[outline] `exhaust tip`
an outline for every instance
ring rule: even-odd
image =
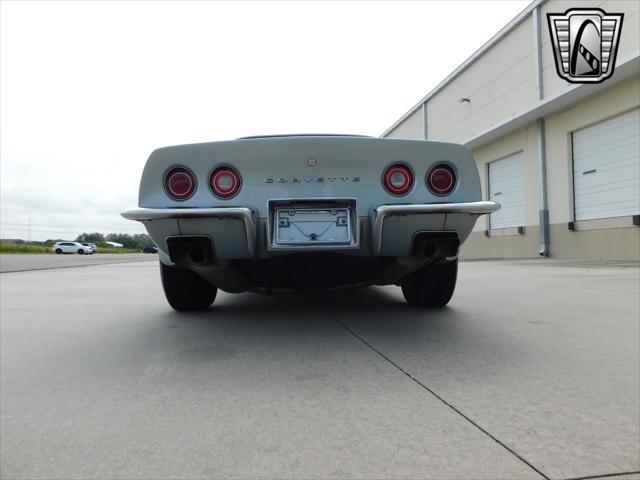
[[[213,243],[209,237],[205,236],[182,236],[180,237],[169,237],[166,241],[171,261],[176,264],[189,265],[205,265],[211,263],[214,258],[214,254]]]
[[[460,245],[460,240],[457,232],[419,232],[415,234],[412,247],[412,256],[420,258],[446,258],[456,256]]]

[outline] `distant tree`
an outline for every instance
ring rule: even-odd
[[[132,238],[130,234],[111,233],[106,235],[105,240],[107,241],[114,242],[122,244],[126,248],[134,248]]]
[[[64,241],[61,239],[47,239],[44,243],[45,245],[50,246],[51,246],[56,243],[60,241]]]
[[[110,233],[106,235],[98,232],[88,233],[84,232],[77,237],[75,241],[85,243],[94,243],[100,246],[106,247],[105,241],[120,243],[126,248],[142,250],[145,247],[150,246],[154,246],[154,244],[150,237],[146,234],[133,234],[135,235],[124,233]],[[47,244],[52,244],[56,242],[53,240],[47,240]]]
[[[140,250],[147,246],[153,246],[153,243],[149,236],[145,234],[137,234],[133,235],[129,234],[122,234],[113,233],[106,235],[105,240],[122,244],[125,248],[138,249]]]
[[[142,249],[149,246],[149,247],[154,246],[155,246],[153,241],[152,240],[147,234],[143,233],[144,234],[137,234],[133,235],[134,240],[137,244],[137,248]]]
[[[105,241],[105,237],[102,233],[96,232],[92,233],[83,233],[78,236],[75,241],[83,243],[97,243]]]

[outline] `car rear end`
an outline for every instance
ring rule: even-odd
[[[498,207],[491,202],[482,202],[479,176],[470,152],[463,146],[448,143],[346,136],[312,136],[261,137],[162,148],[153,152],[146,164],[140,185],[139,208],[124,212],[123,216],[143,223],[158,248],[162,264],[186,266],[226,291],[263,290],[327,287],[342,285],[396,283],[423,264],[455,258],[460,245],[470,233],[477,217]]]
[[[81,242],[81,244],[84,248],[85,246],[85,253],[88,254],[94,254],[97,248],[95,244],[85,243],[86,242]]]

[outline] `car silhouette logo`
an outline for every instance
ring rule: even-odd
[[[623,13],[609,14],[600,9],[589,9],[576,8],[567,10],[564,14],[547,14],[549,28],[558,75],[571,83],[599,83],[607,79],[613,74],[623,18]]]

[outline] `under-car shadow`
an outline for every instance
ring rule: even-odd
[[[391,287],[372,287],[348,290],[302,291],[298,293],[271,295],[249,293],[219,296],[211,308],[198,312],[176,312],[168,309],[164,319],[183,323],[204,324],[215,323],[219,320],[232,318],[247,325],[254,323],[259,324],[270,323],[276,326],[280,324],[298,323],[301,328],[318,320],[325,322],[329,319],[342,324],[344,320],[363,319],[380,324],[402,320],[405,324],[407,320],[438,323],[456,316],[456,309],[451,307],[435,308],[422,308],[409,305],[403,300],[401,294],[390,291]]]
[[[201,312],[177,312],[172,310],[161,295],[149,296],[144,305],[119,311],[122,328],[107,329],[95,342],[85,342],[75,352],[90,369],[94,358],[112,358],[115,351],[124,352],[134,363],[147,366],[151,372],[172,372],[178,375],[198,375],[220,367],[235,369],[238,375],[260,372],[265,375],[281,375],[273,372],[288,372],[295,377],[319,371],[325,374],[335,369],[354,368],[354,374],[365,359],[372,360],[378,352],[402,364],[406,358],[422,359],[432,368],[442,368],[459,358],[481,358],[491,355],[496,361],[474,361],[466,366],[470,374],[485,375],[511,361],[512,353],[507,347],[512,343],[509,335],[487,335],[482,321],[478,322],[477,312],[470,308],[463,297],[444,308],[428,309],[417,308],[406,304],[399,289],[395,287],[374,287],[356,290],[324,291],[272,296],[248,293],[233,295],[221,294],[211,308]],[[118,375],[119,361],[115,357],[110,365]],[[94,368],[104,368],[100,362]]]
[[[465,315],[454,307],[434,308],[419,308],[406,304],[399,290],[392,287],[373,287],[354,290],[342,290],[307,292],[285,295],[242,294],[234,295],[221,295],[210,309],[200,312],[176,312],[169,309],[158,318],[165,328],[174,328],[189,332],[201,338],[224,336],[226,342],[232,343],[261,342],[275,342],[281,347],[289,343],[299,342],[300,337],[309,338],[315,336],[325,342],[327,335],[338,335],[352,337],[351,331],[366,338],[368,333],[375,331],[376,335],[391,338],[395,337],[418,342],[420,348],[428,348],[429,339],[438,337],[440,341],[453,342]]]

